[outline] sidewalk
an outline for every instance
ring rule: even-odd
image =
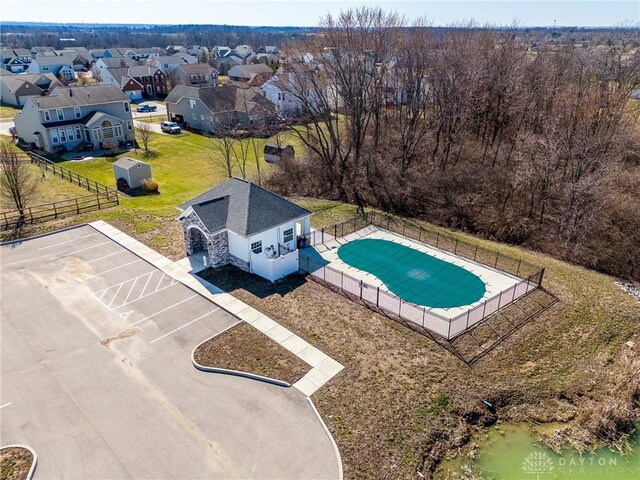
[[[173,262],[150,248],[103,221],[96,221],[90,225],[119,243],[123,246],[166,273],[209,299],[228,312],[253,326],[312,367],[310,371],[292,386],[296,388],[309,397],[344,368],[341,364],[273,320],[260,312],[201,278],[194,275],[205,268],[201,255],[196,255]]]

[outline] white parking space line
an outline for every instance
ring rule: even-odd
[[[72,252],[54,257],[51,260],[51,261],[68,256],[69,256],[94,248],[104,245],[113,243],[110,241],[106,241],[89,247],[83,248],[85,249],[76,250]]]
[[[150,319],[166,311],[187,301],[192,299],[197,296],[197,294],[191,296],[176,303],[156,312],[142,319],[130,324],[129,326],[134,326],[140,323]]]
[[[119,250],[119,251],[109,254],[96,258],[87,262],[88,263],[93,263],[100,260],[116,255],[126,252],[123,250]]]
[[[45,246],[45,247],[38,248],[38,250],[44,250],[58,246],[64,244],[77,241],[86,238],[94,236],[100,234],[97,232],[95,233],[89,234],[84,236],[72,239]]]
[[[151,344],[152,344],[178,331],[188,326],[218,310],[221,308],[217,308],[213,310],[187,323],[171,331],[166,334],[159,337],[149,342]]]
[[[133,303],[137,301],[155,294],[180,283],[172,277],[171,282],[160,287],[166,276],[163,272],[163,274],[155,289],[145,294],[145,291],[149,282],[153,276],[159,270],[154,270],[154,271],[131,278],[119,283],[93,293],[93,296],[99,300],[108,310],[112,311],[116,309]],[[143,289],[136,298],[130,298],[132,292],[138,280],[139,279],[146,276],[149,277]],[[123,286],[130,283],[131,283],[125,299],[123,303],[113,304]],[[108,304],[102,300],[107,291],[117,288],[117,290]]]
[[[141,259],[137,259],[137,260],[132,261],[116,267],[109,269],[99,273],[95,274],[88,278],[93,278],[118,269],[127,266],[141,261]],[[149,272],[147,273],[151,273],[153,272]]]
[[[9,403],[5,403],[5,404],[0,406],[0,409],[2,409],[12,404],[12,402],[7,402]]]

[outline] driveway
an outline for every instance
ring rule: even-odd
[[[132,115],[134,119],[139,118],[147,118],[151,116],[155,117],[162,116],[166,119],[167,112],[166,108],[166,104],[162,102],[149,101],[145,101],[132,105]],[[157,107],[157,110],[154,112],[137,112],[137,108],[143,105],[148,105],[152,105]]]
[[[2,119],[4,120],[0,120],[0,135],[11,136],[10,132],[9,131],[10,127],[13,127],[14,125],[13,119]]]
[[[306,397],[295,388],[285,388],[237,377],[200,372],[191,365],[191,353],[199,343],[239,322],[236,318],[91,227],[83,226],[0,247],[2,293],[1,310],[0,435],[3,444],[27,444],[35,449],[39,456],[36,478],[261,478],[338,478],[339,461],[330,438]]]

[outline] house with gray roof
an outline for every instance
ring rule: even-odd
[[[0,101],[4,104],[15,106],[23,106],[29,96],[40,96],[45,94],[50,90],[62,85],[53,74],[12,74],[6,71],[7,75],[0,75]]]
[[[77,59],[78,55],[74,51],[60,55],[48,56],[37,56],[33,58],[27,70],[27,73],[38,74],[50,73],[55,75],[59,78],[69,81],[75,79],[75,69],[80,69],[84,66],[83,62]]]
[[[218,86],[218,73],[216,69],[205,63],[200,63],[196,64],[186,64],[177,66],[174,70],[173,74],[174,80],[177,85],[184,85],[202,88],[214,88]]]
[[[268,123],[275,120],[275,110],[273,104],[265,98],[257,88],[244,88],[234,85],[226,85],[215,88],[200,88],[178,85],[165,99],[168,117],[173,121],[187,124],[192,128],[213,133],[231,127]]]
[[[28,97],[21,113],[14,118],[17,137],[35,148],[51,153],[78,150],[85,148],[102,149],[114,144],[116,146],[135,141],[135,137],[129,99],[120,89],[112,85],[95,85],[97,86],[67,87],[57,87],[48,95],[44,96]]]
[[[299,270],[298,245],[309,235],[311,212],[247,180],[234,177],[177,207],[181,210],[178,220],[182,223],[186,248],[188,255],[201,255],[207,258],[207,263],[215,268],[229,264],[258,275],[271,281],[275,281]]]
[[[259,62],[258,64],[242,65],[237,65],[231,68],[228,72],[229,79],[233,81],[244,82],[248,82],[257,75],[266,77],[265,80],[272,76],[273,76],[273,70],[268,66]]]

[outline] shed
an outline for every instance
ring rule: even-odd
[[[136,188],[141,186],[143,180],[152,177],[151,168],[150,164],[128,157],[122,157],[113,163],[113,167],[116,180],[123,179],[126,181],[130,188]]]
[[[264,157],[266,162],[271,163],[276,163],[281,160],[286,159],[290,160],[294,158],[294,148],[290,145],[280,145],[270,142],[265,145],[264,150]]]

